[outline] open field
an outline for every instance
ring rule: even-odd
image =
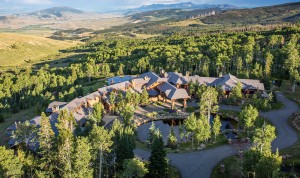
[[[70,47],[76,46],[79,42],[71,42],[59,41],[50,39],[43,37],[32,35],[27,35],[12,33],[0,33],[0,67],[15,66],[21,66],[32,63],[35,63],[41,59],[54,54],[59,53],[59,50],[66,49]]]

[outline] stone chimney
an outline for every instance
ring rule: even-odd
[[[188,71],[186,71],[186,77],[189,77],[190,76],[190,72]]]
[[[164,77],[165,75],[165,71],[166,70],[162,69],[160,71],[160,77]]]

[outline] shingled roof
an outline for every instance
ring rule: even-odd
[[[174,72],[176,73],[169,72],[168,75],[168,82],[173,84],[176,85],[176,84],[183,85],[188,83],[188,80],[180,73],[178,73]]]
[[[255,89],[261,90],[265,90],[264,86],[265,85],[258,80],[248,79],[239,79],[236,77],[230,74],[226,74],[228,75],[223,75],[223,76],[217,79],[209,85],[214,86],[222,86],[223,89],[227,91],[231,91],[237,84],[239,81],[242,85],[242,89],[245,90],[249,89],[252,90],[257,90]]]
[[[60,106],[58,107],[61,108],[67,104],[67,102],[54,101],[52,102],[48,105],[48,106],[46,110],[47,113],[52,113],[53,112],[52,109],[54,107]]]
[[[182,99],[189,98],[189,95],[188,95],[186,90],[184,89],[178,89],[169,83],[165,82],[166,83],[163,83],[157,86],[157,87],[160,91],[165,93],[167,98],[172,100],[175,99]]]

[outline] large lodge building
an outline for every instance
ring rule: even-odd
[[[200,84],[198,85],[214,86],[212,87],[220,86],[222,87],[226,95],[229,95],[232,89],[239,81],[242,85],[242,92],[245,94],[251,94],[257,91],[264,92],[264,84],[258,80],[244,79],[239,79],[232,75],[228,74],[218,78],[194,76],[184,75],[174,72],[162,72],[158,75],[153,72],[148,72],[136,77],[127,77],[128,80],[116,83],[112,80],[110,80],[109,86],[103,87],[92,93],[80,98],[77,98],[69,102],[61,102],[55,101],[49,104],[46,112],[50,114],[49,119],[55,133],[57,133],[56,125],[59,111],[65,109],[72,113],[77,123],[82,127],[84,127],[87,117],[92,110],[94,104],[97,103],[102,102],[106,110],[110,112],[112,108],[109,99],[111,94],[116,94],[116,91],[121,91],[124,96],[128,91],[140,93],[140,95],[145,87],[148,92],[150,99],[156,101],[167,101],[171,103],[171,108],[173,109],[177,100],[183,100],[183,107],[187,108],[187,101],[190,97],[187,91],[189,82],[195,82]],[[41,120],[41,116],[38,116],[29,121],[30,123],[39,126]],[[6,129],[9,136],[11,132],[16,129],[16,124],[15,124]],[[16,142],[14,139],[10,139],[9,145],[14,146]]]

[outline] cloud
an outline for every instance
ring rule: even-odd
[[[50,0],[21,0],[22,3],[27,4],[52,4],[52,1]]]

